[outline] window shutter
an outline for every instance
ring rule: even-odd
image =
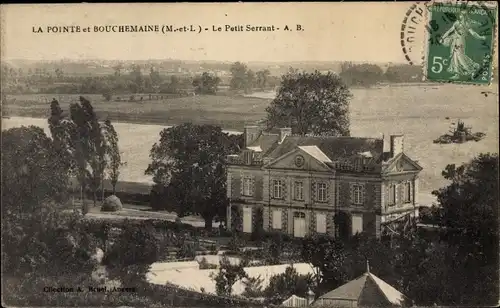
[[[272,228],[275,229],[282,229],[282,211],[280,210],[273,210],[272,215]]]
[[[253,176],[251,177],[250,190],[250,195],[253,196],[255,195],[255,177]]]
[[[395,203],[398,204],[400,203],[401,199],[401,192],[400,194],[401,186],[403,186],[399,183],[397,183],[395,188],[396,192],[396,198]]]
[[[287,199],[287,183],[286,179],[282,179],[281,181],[282,187],[282,197],[283,199]]]
[[[353,183],[351,183],[349,184],[350,194],[350,199],[351,203],[354,203],[355,200],[354,187]]]
[[[232,179],[231,174],[229,171],[227,174],[227,197],[230,198],[232,197]]]
[[[316,218],[316,232],[319,233],[326,233],[327,231],[327,219],[326,214],[322,213],[317,213]]]
[[[330,201],[329,188],[329,183],[325,183],[325,188],[326,186],[325,192],[326,196],[325,201],[328,202]]]
[[[245,180],[244,175],[242,171],[240,174],[240,195],[243,196],[244,194],[244,192]]]
[[[413,203],[414,197],[413,181],[409,181],[410,197],[410,202]]]
[[[414,195],[415,203],[418,203],[419,191],[419,180],[417,177],[414,181],[414,189],[413,191]]]
[[[361,187],[361,204],[364,205],[365,203],[365,199],[366,187],[367,186],[363,185]]]
[[[234,179],[232,175],[231,183],[232,181],[232,186],[231,190],[233,197],[237,199],[240,198],[242,190],[242,179],[240,178],[238,178],[238,174],[236,173],[234,173]]]

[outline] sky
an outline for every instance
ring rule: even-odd
[[[72,59],[141,60],[156,59],[207,60],[252,62],[332,61],[405,62],[400,43],[401,24],[412,2],[345,3],[235,3],[217,4],[213,3],[199,4],[176,3],[168,4],[78,4],[27,5],[15,4],[1,5],[1,55],[3,60],[14,59],[45,60]],[[66,34],[46,32],[47,27],[69,25],[92,28],[96,25],[191,25],[209,28],[228,25],[274,25],[281,30],[274,32],[216,32],[208,31],[201,33],[78,33]],[[41,27],[44,33],[34,33],[33,28]],[[295,31],[297,24],[302,25],[303,31]],[[282,31],[285,25],[289,26],[293,31]],[[423,39],[416,43],[423,47]]]

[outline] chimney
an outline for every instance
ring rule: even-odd
[[[395,157],[395,156],[404,151],[404,135],[391,135],[390,138],[390,154],[391,158]]]
[[[281,144],[285,138],[287,136],[291,136],[292,134],[292,129],[290,128],[280,128],[279,131],[279,144]]]
[[[245,126],[244,129],[244,144],[245,148],[247,147],[258,138],[260,131],[259,127],[257,126]]]

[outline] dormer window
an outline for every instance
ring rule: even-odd
[[[243,154],[244,154],[244,160],[245,164],[250,165],[252,164],[253,160],[253,153],[254,155],[253,151],[249,150],[245,150]]]

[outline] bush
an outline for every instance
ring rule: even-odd
[[[177,256],[175,256],[179,259],[193,259],[196,257],[196,253],[197,249],[196,250],[196,245],[192,243],[185,243],[179,248],[181,249],[177,252]]]
[[[123,206],[119,198],[114,195],[111,195],[105,199],[101,207],[101,211],[106,212],[113,212],[118,211],[123,209]]]
[[[200,270],[207,269],[216,269],[217,267],[217,265],[213,264],[209,264],[204,256],[199,263],[199,268]]]
[[[244,245],[244,241],[236,234],[233,234],[228,244],[229,251],[230,250],[235,251],[239,251]]]

